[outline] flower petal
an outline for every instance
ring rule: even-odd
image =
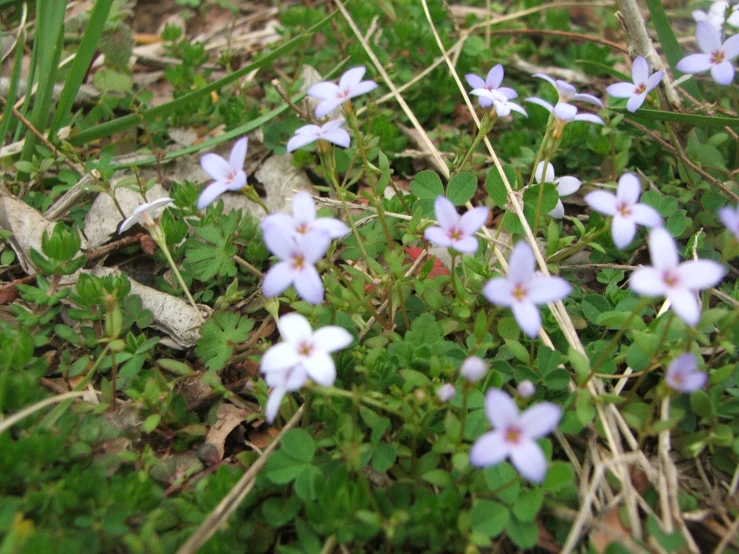
[[[558,199],[555,206],[547,215],[555,219],[560,219],[564,217],[565,213],[564,207],[562,201]]]
[[[123,221],[120,226],[118,232],[119,234],[123,233],[129,229],[134,225],[140,222],[140,217],[137,215],[132,215]]]
[[[659,227],[663,225],[663,220],[657,211],[652,207],[645,204],[637,203],[631,207],[631,219],[637,224],[648,227]]]
[[[287,146],[287,152],[290,153],[302,147],[312,143],[316,141],[318,137],[314,135],[309,134],[305,134],[295,135],[288,141]]]
[[[692,260],[681,263],[677,270],[679,280],[682,285],[694,291],[701,290],[716,286],[722,280],[726,273],[726,269],[720,264],[711,260]]]
[[[324,351],[316,349],[309,357],[304,359],[302,363],[311,379],[320,385],[325,386],[332,386],[336,379],[336,370],[335,365],[330,355]]]
[[[283,261],[276,264],[270,268],[263,278],[262,286],[263,296],[267,298],[272,298],[282,293],[292,284],[295,279],[296,275],[292,267],[290,262]]]
[[[531,248],[525,241],[521,240],[514,247],[508,261],[509,267],[508,274],[508,278],[512,283],[519,284],[525,284],[532,280],[536,264],[535,257]]]
[[[378,84],[374,81],[370,80],[366,80],[359,83],[351,88],[348,97],[352,98],[368,93],[377,88]]]
[[[619,213],[613,217],[611,231],[612,240],[618,249],[623,249],[631,243],[636,233],[636,224],[630,219],[622,217]]]
[[[555,82],[554,79],[545,74],[541,73],[537,73],[532,75],[532,77],[540,78],[545,80],[548,82],[559,91],[559,88]]]
[[[331,130],[323,134],[322,139],[332,143],[338,146],[345,148],[349,147],[351,143],[351,139],[349,133],[344,129],[339,128],[337,129]]]
[[[648,93],[661,83],[665,75],[665,71],[658,71],[649,77],[646,84],[646,92]]]
[[[550,112],[553,112],[554,108],[550,103],[536,97],[530,97],[523,100],[526,102],[533,103],[545,108],[546,109]]]
[[[447,230],[458,225],[460,218],[452,202],[442,195],[436,197],[434,205],[435,213],[439,225],[442,229]]]
[[[641,192],[641,185],[639,179],[635,174],[626,172],[619,178],[616,196],[618,200],[631,206],[632,205],[638,202]]]
[[[222,157],[214,153],[208,153],[203,156],[200,161],[202,169],[213,179],[216,181],[226,181],[231,174],[232,166]]]
[[[560,197],[568,196],[578,191],[581,186],[582,182],[575,177],[571,176],[565,176],[557,179],[557,190]]]
[[[486,88],[486,82],[479,76],[475,74],[465,74],[465,78],[469,86],[473,89],[482,89]]]
[[[510,425],[518,422],[519,416],[519,411],[513,398],[504,391],[497,389],[489,389],[486,394],[485,403],[485,412],[490,423],[495,430],[503,430]]]
[[[566,297],[571,293],[572,289],[571,285],[563,278],[556,276],[538,276],[529,282],[527,290],[527,299],[535,304],[543,304],[560,300]]]
[[[228,190],[228,186],[224,183],[220,181],[215,181],[204,188],[197,200],[197,207],[200,211],[212,203],[221,195]]]
[[[732,61],[735,57],[739,56],[739,35],[734,34],[730,37],[723,43],[722,48],[725,58],[725,60]],[[739,13],[735,7],[734,13],[731,15],[733,16]]]
[[[640,295],[651,297],[660,297],[665,295],[665,286],[660,272],[652,267],[644,267],[635,270],[630,277],[629,284],[630,288]]]
[[[632,75],[633,83],[637,85],[646,82],[649,77],[650,71],[649,65],[646,59],[642,56],[637,56],[634,60],[632,66]]]
[[[719,210],[718,214],[721,221],[727,228],[730,231],[739,239],[739,207],[735,210],[728,206],[725,206]]]
[[[338,219],[327,217],[316,218],[313,224],[314,228],[324,231],[328,234],[331,239],[337,239],[342,238],[350,233],[350,228],[344,223]]]
[[[265,408],[265,418],[268,423],[272,424],[278,415],[282,400],[286,394],[286,390],[283,388],[274,387],[272,390],[268,398]]]
[[[315,229],[306,234],[298,237],[297,242],[298,248],[305,258],[306,262],[313,265],[319,261],[326,253],[330,245],[331,238],[326,231],[319,229]]]
[[[243,137],[234,144],[230,153],[229,162],[232,168],[239,170],[243,170],[247,152],[248,142],[248,137]]]
[[[501,64],[497,64],[489,71],[486,77],[486,82],[487,86],[493,89],[497,89],[501,84],[504,77],[504,69]]]
[[[539,483],[543,481],[546,474],[547,466],[547,462],[541,447],[533,440],[524,440],[518,445],[510,450],[510,458],[513,465],[522,477],[532,482]]]
[[[554,115],[556,117],[562,121],[567,122],[574,120],[577,116],[578,111],[576,107],[570,104],[562,102],[559,102],[554,108],[552,112]]]
[[[471,235],[478,231],[484,224],[487,219],[490,212],[489,208],[485,207],[474,207],[466,212],[459,220],[459,227],[462,232],[467,235]]]
[[[684,376],[683,381],[683,392],[692,392],[700,389],[704,387],[706,383],[708,378],[707,374],[701,371],[694,371]]]
[[[336,99],[340,93],[340,89],[336,84],[329,82],[320,82],[315,84],[308,89],[307,94],[310,97],[323,100]]]
[[[681,59],[675,67],[679,71],[690,74],[705,72],[712,67],[711,57],[706,54],[691,54]]]
[[[296,241],[295,228],[284,227],[281,225],[269,224],[263,227],[263,239],[269,251],[283,261],[291,259],[298,248]]]
[[[531,338],[537,337],[541,324],[541,316],[538,308],[532,301],[525,301],[523,302],[514,302],[511,307],[515,319],[522,331]]]
[[[320,129],[324,133],[332,131],[341,128],[346,122],[344,118],[334,119],[326,122]]]
[[[711,75],[713,79],[717,84],[727,86],[731,84],[734,78],[735,71],[731,62],[724,60],[724,61],[711,67]]]
[[[574,118],[574,120],[579,121],[583,121],[596,124],[605,125],[605,123],[600,117],[593,114],[585,113],[577,114]]]
[[[299,191],[293,196],[292,205],[293,217],[298,224],[308,224],[313,223],[316,218],[316,206],[314,201],[310,194],[304,191]]]
[[[317,125],[309,124],[296,129],[294,133],[296,135],[307,135],[314,136],[314,138],[318,138],[321,134],[322,128]],[[327,125],[332,122],[327,122],[326,125]]]
[[[509,455],[508,446],[504,439],[502,431],[493,431],[484,434],[478,438],[472,446],[469,455],[470,464],[476,467],[484,467],[496,465],[504,460]]]
[[[457,239],[452,240],[451,247],[455,250],[461,253],[466,254],[474,254],[478,250],[479,246],[477,239],[473,236],[464,236],[464,237]]]
[[[572,98],[573,101],[583,101],[597,106],[603,108],[603,104],[601,100],[594,96],[589,94],[579,93],[581,94],[575,94]]]
[[[497,277],[488,281],[484,286],[482,292],[488,301],[495,305],[503,307],[509,307],[513,304],[514,300],[512,293],[512,286],[509,280],[504,277]]]
[[[337,98],[335,99],[328,99],[321,102],[316,108],[315,113],[317,118],[320,119],[326,116],[331,112],[337,108],[347,100],[343,98]]]
[[[721,32],[709,23],[705,21],[701,21],[696,24],[696,33],[695,31],[696,40],[702,52],[706,54],[711,54],[721,48]]]
[[[431,243],[437,246],[444,247],[451,247],[453,242],[451,238],[447,232],[438,226],[434,226],[425,230],[424,234],[424,238]]]
[[[297,274],[293,284],[299,296],[308,302],[315,305],[322,304],[324,297],[324,287],[320,276],[314,265],[305,265]]]
[[[354,340],[354,336],[342,327],[334,326],[327,326],[316,330],[313,334],[313,343],[316,348],[325,352],[334,352],[348,347]]]
[[[235,176],[232,180],[226,182],[228,191],[238,191],[246,185],[246,173],[242,170],[238,170]]]
[[[665,229],[660,227],[652,230],[649,236],[649,251],[652,264],[657,270],[670,269],[677,267],[679,262],[679,257],[676,244],[669,232]]]
[[[684,322],[693,327],[697,326],[700,320],[700,309],[697,298],[695,293],[686,288],[673,288],[667,288],[666,295],[667,299],[670,301],[672,309],[678,317],[680,317]]]
[[[546,183],[553,183],[555,176],[553,165],[544,161],[540,161],[537,165],[535,172],[535,178],[536,182],[540,184],[542,181],[542,175],[544,173],[544,181]],[[542,171],[546,162],[546,171],[545,173]]]
[[[266,351],[262,357],[260,365],[260,371],[267,374],[272,373],[283,372],[292,367],[300,363],[300,359],[293,344],[289,342],[282,342],[271,347]]]
[[[543,402],[530,407],[521,414],[519,420],[519,424],[524,435],[532,439],[537,439],[545,436],[551,433],[557,426],[562,416],[562,409],[557,405],[550,402]]]
[[[629,99],[627,103],[626,108],[629,112],[634,113],[640,108],[646,98],[647,94],[648,93],[644,92],[643,93],[633,96]]]
[[[353,87],[360,83],[366,72],[366,68],[363,66],[359,66],[350,69],[345,72],[340,79],[338,86],[341,91],[349,90]]]
[[[507,87],[499,87],[501,88],[497,88],[497,92],[498,92],[503,95],[506,99],[510,100],[514,99],[518,97],[518,93],[516,91],[511,88]]]
[[[584,198],[585,203],[594,210],[603,214],[612,216],[616,213],[617,197],[613,194],[607,191],[601,190],[596,190],[585,195]]]
[[[293,312],[280,317],[277,323],[278,329],[283,340],[294,345],[303,342],[312,340],[313,332],[309,322],[305,317],[297,313]]]

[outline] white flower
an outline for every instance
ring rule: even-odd
[[[481,380],[485,375],[488,369],[488,367],[484,360],[476,356],[470,356],[463,361],[460,369],[460,373],[468,382],[475,383]]]
[[[713,80],[719,85],[730,85],[734,78],[734,69],[732,60],[739,55],[739,34],[731,36],[722,43],[721,31],[706,21],[699,21],[696,26],[696,39],[702,53],[688,55],[680,60],[676,66],[677,70],[691,74],[704,72],[710,70]]]
[[[649,65],[646,59],[642,56],[638,56],[633,60],[632,71],[632,75],[633,83],[621,82],[609,86],[606,90],[609,95],[619,98],[629,98],[626,106],[627,110],[633,113],[642,105],[648,93],[658,85],[663,80],[665,72],[659,71],[651,75]]]
[[[322,100],[316,108],[315,114],[319,120],[348,100],[357,96],[368,93],[377,87],[377,83],[371,80],[361,81],[366,71],[366,67],[360,66],[351,69],[344,73],[340,79],[338,86],[330,82],[321,82],[314,85],[306,92],[308,96]]]
[[[435,214],[439,225],[426,229],[424,236],[428,241],[438,246],[452,248],[460,253],[473,254],[478,250],[478,242],[474,235],[483,225],[489,215],[489,209],[485,207],[477,207],[470,210],[460,217],[451,201],[440,195],[435,199]]]
[[[542,482],[546,474],[547,464],[544,453],[535,440],[553,432],[562,416],[561,408],[553,403],[545,402],[532,406],[522,413],[508,394],[500,390],[492,389],[486,394],[485,407],[486,415],[494,430],[483,435],[474,443],[470,451],[470,464],[479,467],[495,465],[508,458],[519,473],[531,482]]]
[[[490,280],[483,288],[483,295],[493,304],[504,307],[511,307],[515,318],[520,328],[530,337],[535,337],[541,325],[541,317],[537,305],[559,300],[569,295],[572,287],[564,279],[554,276],[548,277],[535,273],[536,262],[530,246],[525,241],[520,241],[515,246],[508,260],[509,268],[508,277],[497,277]]]
[[[577,107],[565,102],[560,102],[553,106],[549,103],[537,97],[525,98],[525,101],[536,104],[548,110],[560,123],[565,124],[574,121],[583,121],[603,125],[605,125],[604,121],[598,116],[588,113],[578,113]]]
[[[579,179],[571,176],[567,176],[555,178],[554,168],[549,162],[544,178],[544,183],[553,183],[556,187],[560,198],[574,194],[580,187],[582,183]],[[564,215],[564,206],[559,198],[557,204],[548,215],[554,218],[561,219]],[[545,161],[541,161],[537,166],[535,173],[535,179],[538,184],[542,184],[542,175]]]
[[[725,14],[726,10],[729,6],[728,2],[724,0],[720,0],[712,3],[708,13],[702,10],[696,10],[692,12],[693,17],[696,22],[705,21],[709,23],[721,31],[725,21]],[[739,27],[739,4],[731,7],[731,14],[726,22],[735,27]]]
[[[158,210],[173,202],[173,198],[165,197],[153,201],[149,203],[145,203],[136,208],[132,214],[122,222],[119,228],[119,234],[124,232],[131,228],[134,224],[139,224],[149,228],[154,225],[158,214]]]
[[[322,386],[332,386],[336,378],[336,367],[329,353],[346,348],[354,341],[352,335],[343,328],[335,326],[323,327],[314,332],[306,318],[296,312],[281,316],[277,324],[283,342],[273,346],[263,355],[260,368],[268,385],[274,387],[267,405],[267,421],[271,423],[275,419],[282,398],[286,392],[299,389],[308,378]]]
[[[642,225],[648,227],[661,227],[662,219],[659,214],[654,208],[638,202],[641,191],[640,183],[636,175],[630,173],[626,173],[620,177],[616,194],[601,190],[591,192],[584,197],[585,202],[594,210],[613,217],[611,228],[613,242],[619,249],[623,249],[630,244],[635,236],[637,225]]]
[[[679,257],[676,243],[667,230],[660,227],[652,230],[648,240],[650,256],[653,266],[642,267],[633,272],[630,281],[630,286],[637,294],[654,297],[666,297],[670,302],[674,313],[689,325],[696,326],[700,319],[700,310],[695,292],[714,286],[720,282],[726,272],[723,266],[711,260],[695,260],[679,263]]]
[[[504,67],[500,64],[496,64],[488,73],[485,80],[475,74],[469,74],[465,75],[465,79],[472,88],[471,94],[478,95],[481,108],[487,108],[493,105],[494,98],[486,93],[491,93],[496,92],[506,100],[510,100],[515,99],[518,95],[513,89],[500,86],[504,76]]]
[[[300,191],[294,195],[292,203],[293,215],[283,214],[272,214],[264,218],[260,225],[265,233],[268,226],[276,225],[281,227],[288,232],[295,235],[304,235],[315,230],[325,231],[333,240],[346,236],[350,231],[349,227],[338,219],[325,217],[316,218],[316,206],[310,194],[304,191]]]
[[[248,145],[248,137],[243,137],[233,145],[228,161],[219,155],[212,153],[206,154],[201,159],[201,165],[203,169],[214,181],[205,187],[198,199],[197,205],[198,209],[203,209],[209,205],[222,194],[227,191],[238,191],[246,185],[246,175],[243,169]]]
[[[685,353],[674,359],[669,365],[665,377],[666,383],[674,390],[681,392],[692,392],[701,388],[705,385],[708,377],[706,373],[701,371],[697,370],[697,358],[691,353]]]
[[[570,84],[562,80],[556,80],[542,73],[533,74],[533,77],[542,78],[554,86],[558,94],[558,103],[568,103],[572,101],[582,101],[590,103],[603,109],[603,103],[596,97],[592,95],[583,93],[578,93],[576,88]]]
[[[347,131],[341,127],[346,123],[344,119],[330,120],[321,126],[309,124],[302,127],[296,130],[293,137],[288,142],[286,151],[290,152],[319,140],[323,140],[345,148],[349,146],[351,141],[350,137]]]

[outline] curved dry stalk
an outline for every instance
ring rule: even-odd
[[[67,393],[51,397],[27,407],[8,418],[0,422],[0,434],[1,434],[23,419],[48,406],[85,395],[85,391],[73,391]]]

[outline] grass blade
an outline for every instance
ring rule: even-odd
[[[36,29],[34,39],[34,50],[38,50],[38,87],[33,107],[29,119],[30,123],[37,129],[41,131],[46,129],[52,101],[52,95],[62,49],[64,36],[64,18],[67,0],[59,0],[52,2],[37,0],[36,19]],[[20,160],[30,161],[34,153],[37,137],[28,131]]]
[[[307,37],[328,22],[336,14],[334,12],[306,31],[260,59],[223,78],[197,90],[164,104],[151,108],[140,114],[130,114],[97,126],[70,138],[69,142],[75,147],[125,130],[140,123],[142,119],[148,121],[158,117],[164,116],[233,82],[257,68],[261,68],[304,42]]]
[[[59,100],[56,113],[52,122],[49,134],[50,141],[70,112],[96,50],[98,42],[102,34],[114,0],[97,0],[92,11],[88,24],[83,35]]]
[[[662,4],[661,0],[646,0],[647,5],[649,10],[661,45],[670,66],[676,78],[684,74],[676,69],[676,65],[683,58],[683,52],[676,38]],[[702,98],[699,88],[694,80],[689,80],[682,84],[682,88],[697,100]]]
[[[18,83],[20,76],[24,51],[23,47],[25,43],[25,30],[21,27],[15,47],[15,54],[8,92],[5,101],[5,106],[2,121],[0,124],[0,142],[4,141],[6,135],[11,128],[11,124],[16,121],[13,115],[13,107],[16,101]]]
[[[716,116],[711,116],[681,113],[657,110],[640,109],[635,113],[631,113],[622,108],[610,108],[615,111],[625,115],[631,117],[693,125],[697,126],[701,125],[739,127],[739,118]]]

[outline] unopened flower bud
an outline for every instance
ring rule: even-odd
[[[446,402],[450,400],[455,396],[456,392],[455,387],[449,383],[445,383],[437,389],[437,396],[442,402]]]
[[[519,395],[523,398],[527,399],[533,396],[535,392],[535,387],[533,383],[529,380],[525,380],[519,383],[517,388]]]
[[[485,375],[488,368],[486,363],[480,358],[476,356],[470,356],[464,360],[461,366],[460,372],[462,376],[470,382],[475,383],[481,380]]]

